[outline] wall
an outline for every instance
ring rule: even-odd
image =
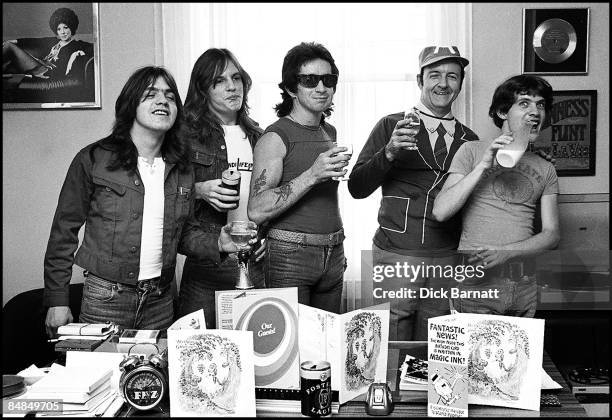
[[[130,73],[138,67],[156,62],[162,53],[154,47],[160,43],[160,32],[155,30],[154,21],[159,18],[152,4],[118,4],[100,3],[99,15],[101,66],[102,110],[3,111],[3,304],[20,292],[43,286],[42,264],[50,227],[62,182],[71,160],[78,150],[109,132],[114,116],[114,101]],[[473,78],[473,128],[484,138],[495,135],[496,129],[487,116],[488,105],[493,91],[497,84],[507,77],[521,72],[522,7],[555,7],[548,3],[484,4],[475,3],[473,7],[473,44],[470,70]],[[585,76],[547,76],[555,89],[598,89],[597,148],[597,172],[595,177],[565,177],[560,179],[560,187],[563,194],[594,193],[609,193],[609,145],[608,141],[609,123],[609,10],[607,4],[587,3],[574,3],[571,7],[591,7],[589,74]],[[605,226],[609,230],[608,211],[602,211]],[[82,274],[76,270],[73,281],[82,281]]]
[[[470,68],[473,82],[472,91],[473,108],[472,127],[484,140],[497,137],[498,130],[488,116],[488,110],[493,92],[497,85],[509,77],[522,73],[521,63],[522,41],[522,24],[523,8],[590,8],[590,30],[588,76],[544,76],[556,90],[585,90],[596,89],[598,93],[597,107],[596,166],[596,175],[587,177],[561,177],[559,184],[561,194],[609,193],[609,116],[610,112],[609,67],[609,3],[577,3],[565,4],[543,3],[473,3],[472,8],[472,54]]]
[[[61,186],[71,160],[81,148],[109,133],[114,117],[114,102],[129,75],[138,67],[155,62],[155,42],[154,7],[150,4],[99,3],[101,90],[102,110],[53,110],[3,111],[3,305],[13,296],[23,291],[43,286],[43,259],[54,211]],[[75,270],[73,282],[83,281],[80,270]]]

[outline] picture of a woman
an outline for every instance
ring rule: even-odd
[[[35,57],[21,47],[18,40],[8,40],[3,42],[3,74],[12,73],[22,73],[45,79],[64,79],[70,75],[74,63],[77,57],[91,54],[92,47],[90,43],[74,39],[79,23],[79,19],[75,12],[68,8],[59,8],[53,12],[49,20],[49,25],[52,31],[56,36],[57,42],[52,45],[44,57]]]

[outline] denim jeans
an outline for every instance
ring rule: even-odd
[[[103,323],[109,321],[116,323],[122,328],[137,329],[165,329],[171,325],[173,320],[173,297],[170,283],[160,288],[158,279],[145,282],[139,282],[138,286],[119,283],[103,279],[89,272],[84,272],[85,277],[79,322],[94,323]]]
[[[514,281],[509,278],[496,276],[487,276],[485,270],[485,277],[479,281],[466,281],[456,286],[461,291],[488,291],[491,289],[498,291],[498,298],[459,297],[451,299],[453,308],[459,312],[502,315],[521,317],[533,317],[537,308],[537,283],[534,277],[528,277],[518,281]]]
[[[420,289],[448,290],[454,281],[453,279],[448,279],[434,275],[419,275],[414,278],[407,276],[411,271],[405,272],[403,267],[444,267],[448,265],[454,265],[457,260],[456,256],[434,257],[408,256],[385,251],[373,244],[373,266],[388,266],[395,267],[399,263],[402,268],[399,276],[385,276],[384,280],[374,285],[386,291],[399,291],[405,288],[415,294],[413,298],[375,298],[373,303],[377,304],[390,301],[390,309],[389,340],[398,341],[427,340],[427,320],[432,317],[450,314],[449,298],[426,297],[420,298]]]
[[[306,245],[279,240],[268,237],[268,248],[265,260],[265,267],[267,274],[268,287],[276,288],[285,287],[298,287],[298,302],[313,307],[336,313],[340,313],[343,284],[343,277],[346,266],[346,261],[342,244],[331,246]]]
[[[240,271],[236,254],[231,254],[217,266],[212,263],[200,263],[188,257],[184,265],[179,294],[179,317],[200,309],[204,310],[206,325],[207,330],[216,328],[215,291],[226,290],[233,290]],[[255,263],[253,257],[249,262],[249,276],[256,288],[265,288],[265,281],[262,261]]]

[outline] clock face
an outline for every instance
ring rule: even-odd
[[[161,372],[149,367],[139,367],[127,374],[124,381],[123,390],[125,398],[129,404],[138,409],[144,410],[153,408],[160,402],[164,395],[166,388],[165,378]]]

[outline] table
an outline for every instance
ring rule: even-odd
[[[415,357],[427,359],[427,342],[393,342],[389,342],[387,380],[390,388],[393,392],[395,407],[390,417],[427,417],[427,393],[414,391],[399,391],[398,386],[400,373],[398,367],[408,353]],[[553,380],[563,386],[561,390],[545,391],[556,394],[562,405],[561,407],[542,407],[540,412],[502,407],[485,406],[472,404],[469,405],[469,417],[586,417],[586,412],[571,392],[566,382],[548,355],[544,351],[543,360],[543,367]],[[343,417],[368,416],[365,412],[364,396],[362,396],[341,406],[338,414],[332,417]],[[280,412],[276,413],[265,413],[265,417],[301,417],[301,413],[293,413]],[[132,411],[130,415],[137,416],[156,417],[169,415],[156,412],[140,412]],[[117,415],[124,416],[127,411],[127,406]],[[160,347],[165,348],[165,340],[160,340]]]

